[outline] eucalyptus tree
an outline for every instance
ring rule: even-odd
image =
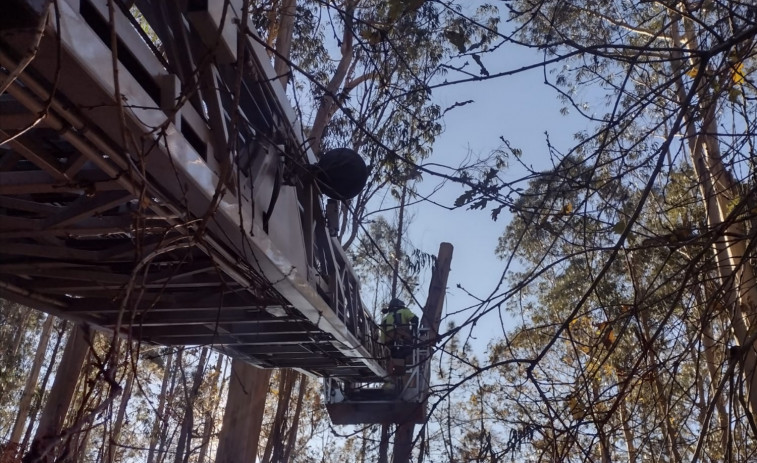
[[[698,300],[699,280],[706,277],[713,261],[704,244],[687,238],[683,228],[670,230],[670,224],[683,220],[698,228],[704,220],[689,189],[656,183],[650,195],[650,209],[637,221],[637,229],[601,276],[598,271],[610,260],[628,210],[643,194],[634,187],[634,174],[646,179],[643,166],[621,176],[625,181],[612,185],[600,169],[588,169],[579,162],[580,157],[566,157],[552,170],[538,175],[513,206],[514,217],[502,238],[497,252],[503,257],[517,256],[520,270],[510,276],[513,298],[506,304],[521,320],[521,326],[493,347],[484,377],[489,389],[499,391],[486,400],[490,419],[511,430],[507,440],[495,441],[495,448],[504,453],[513,451],[525,435],[532,441],[528,451],[535,460],[639,460],[662,450],[674,461],[685,461],[692,456],[700,435],[712,440],[706,449],[710,457],[724,456],[723,405],[711,392],[728,366],[713,360],[726,349],[719,325],[712,331],[712,313]],[[705,422],[707,403],[717,404],[720,429]]]
[[[757,10],[753,4],[736,2],[605,2],[521,0],[507,3],[511,18],[519,27],[512,39],[542,52],[545,79],[565,103],[564,113],[586,118],[592,129],[576,134],[576,144],[564,155],[552,149],[554,170],[531,173],[534,180],[515,202],[505,202],[492,195],[510,187],[493,175],[484,178],[486,189],[471,189],[460,201],[476,208],[494,200],[495,213],[507,206],[515,216],[497,250],[511,267],[511,290],[494,295],[491,307],[509,306],[523,318],[522,326],[498,346],[496,351],[516,359],[517,366],[492,364],[505,378],[513,367],[521,373],[507,403],[530,404],[518,414],[516,408],[502,407],[503,416],[515,416],[539,427],[529,452],[535,460],[627,459],[639,461],[664,450],[671,461],[730,458],[743,461],[754,457],[757,352],[754,317],[757,288],[754,275],[755,119],[754,81]]]
[[[17,410],[16,408],[27,378],[25,372],[31,367],[40,326],[43,318],[39,313],[21,305],[0,299],[0,432],[4,435],[12,430]],[[12,435],[17,438],[17,430],[14,428]]]
[[[303,120],[308,145],[317,155],[333,147],[348,147],[360,152],[368,164],[370,175],[367,187],[351,203],[340,232],[345,247],[349,247],[361,231],[366,215],[374,207],[368,203],[392,187],[402,189],[408,178],[414,178],[415,165],[431,155],[431,146],[443,129],[442,118],[444,110],[432,101],[431,84],[442,79],[448,69],[461,65],[462,53],[487,52],[499,19],[493,7],[485,6],[478,10],[474,22],[459,14],[463,4],[455,2],[443,3],[412,1],[345,0],[333,2],[283,0],[260,3],[253,12],[259,31],[270,50],[277,69],[292,73],[290,95]]]
[[[421,201],[412,190],[419,179],[418,165],[431,156],[431,146],[442,131],[443,109],[433,102],[430,85],[443,79],[448,69],[464,66],[464,53],[485,53],[495,35],[498,19],[495,8],[486,6],[476,12],[476,21],[467,20],[460,12],[466,4],[459,2],[344,0],[333,2],[283,0],[259,3],[253,15],[263,40],[269,48],[275,66],[304,123],[306,144],[317,156],[331,148],[348,147],[360,153],[368,165],[370,174],[368,184],[359,195],[348,203],[342,203],[339,236],[344,247],[351,249],[364,285],[374,297],[373,307],[393,296],[411,297],[415,280],[421,266],[431,261],[422,251],[414,252],[404,239],[405,219],[402,214],[407,204]],[[397,208],[401,211],[396,226],[382,215]],[[382,281],[394,280],[391,288],[382,288]]]

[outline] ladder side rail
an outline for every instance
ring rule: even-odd
[[[410,366],[410,373],[409,377],[405,383],[401,396],[404,400],[412,402],[423,402],[425,399],[425,394],[428,389],[431,352],[428,342],[429,336],[429,330],[425,328],[420,328],[412,354]]]
[[[339,264],[344,267],[344,276],[345,280],[343,284],[349,301],[347,309],[354,332],[367,346],[373,358],[383,358],[383,353],[381,347],[377,344],[378,336],[378,325],[372,318],[367,310],[360,297],[360,285],[359,281],[347,255],[336,238],[332,237],[331,240],[334,243],[334,247]]]
[[[370,317],[366,316],[364,306],[349,302],[355,298],[350,291],[354,291],[359,295],[359,290],[353,270],[338,241],[326,244],[325,236],[319,232],[313,247],[317,248],[321,244],[321,252],[313,254],[320,255],[322,267],[328,270],[331,281],[330,293],[332,306],[338,317],[347,327],[349,332],[362,341],[366,339],[365,332],[369,331],[376,332],[367,326],[364,328],[359,325],[358,320],[366,320],[366,325],[371,324]],[[273,91],[272,97],[264,100],[273,102],[269,106],[271,113],[281,112],[289,124],[282,124],[290,129],[287,135],[298,140],[297,146],[305,145],[299,139],[299,121],[294,115],[290,107],[281,103],[283,95],[283,89],[278,85],[272,70],[262,66],[258,70],[272,81],[268,87]],[[267,59],[267,55],[260,44],[247,38],[248,45],[253,53],[257,54],[258,60],[250,60],[254,63],[262,61],[261,57]],[[323,213],[318,202],[314,201],[308,203],[315,209],[313,216],[323,218]],[[229,41],[229,35],[221,34],[219,38],[219,42]],[[229,10],[227,14],[238,14],[236,7]],[[320,219],[317,228],[322,229],[326,226]],[[307,155],[308,160],[313,160],[312,152],[308,150]],[[371,345],[372,355],[377,356],[375,346]],[[217,11],[219,6],[208,6],[209,10],[213,8]],[[233,44],[225,43],[226,48],[232,48]],[[311,247],[306,242],[306,249]]]
[[[205,161],[210,163],[217,174],[219,166],[212,161],[215,157],[212,153],[220,151],[218,144],[212,142],[210,125],[207,117],[196,109],[199,100],[195,97],[193,104],[176,105],[183,87],[180,78],[165,68],[162,56],[155,56],[155,50],[145,42],[145,37],[138,33],[121,8],[116,8],[114,12],[115,27],[122,56],[119,56],[119,61],[145,89],[147,93],[184,135],[190,140],[192,145]],[[106,4],[89,0],[66,0],[68,5],[91,27],[101,29],[109,23],[109,12]],[[146,22],[156,32],[161,31],[164,36],[168,34],[178,35],[180,33],[172,29],[168,21],[160,21],[153,13],[153,22]],[[192,55],[197,55],[199,51],[183,50],[173,58],[182,61],[191,61]],[[111,38],[100,33],[100,39],[108,43]],[[184,33],[191,32],[185,29]]]
[[[140,67],[143,72],[151,75],[154,79],[158,75],[167,72],[160,58],[155,55],[153,50],[146,46],[142,37],[121,9],[116,6],[114,9],[114,24],[117,37],[121,44],[132,53],[136,61],[135,65]],[[73,8],[77,10],[84,16],[88,11],[90,15],[95,12],[98,14],[102,23],[109,23],[109,8],[106,2],[100,2],[89,0],[66,0]],[[153,84],[158,85],[157,80]],[[155,102],[159,104],[160,100]]]

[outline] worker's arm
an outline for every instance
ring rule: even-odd
[[[412,314],[412,318],[410,320],[410,327],[412,335],[412,336],[417,338],[418,334],[418,327],[419,321],[418,317],[414,314]]]
[[[386,341],[386,326],[384,321],[382,321],[378,328],[379,332],[379,338],[378,338],[380,343],[385,343]]]

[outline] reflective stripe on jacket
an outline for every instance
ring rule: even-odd
[[[388,339],[394,339],[394,335],[397,334],[403,335],[408,338],[411,337],[411,326],[417,325],[418,321],[417,316],[409,309],[405,307],[399,309],[393,310],[387,313],[381,323],[380,342],[384,342]],[[395,331],[401,331],[402,333],[395,333]]]

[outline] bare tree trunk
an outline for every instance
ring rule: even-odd
[[[11,354],[10,358],[14,363],[24,339],[26,332],[25,328],[30,317],[32,309],[27,308],[23,306],[19,306],[19,309],[22,313],[20,317],[19,324],[15,331],[15,335],[10,353]]]
[[[608,435],[605,429],[606,421],[598,420],[595,424],[597,431],[597,436],[599,440],[600,448],[600,461],[603,463],[612,463],[611,452],[612,446]],[[601,393],[598,381],[592,381],[592,392],[594,397],[600,397]]]
[[[159,442],[162,429],[163,418],[165,410],[166,399],[168,390],[169,380],[172,374],[172,364],[173,354],[171,351],[166,358],[163,377],[161,385],[161,389],[159,394],[155,420],[153,422],[152,430],[150,436],[150,441],[146,463],[154,463],[155,452],[158,442]]]
[[[215,425],[215,417],[218,410],[220,400],[223,390],[222,385],[214,399],[213,410],[207,410],[204,419],[202,440],[197,461],[200,463],[204,463]],[[225,356],[221,354],[218,354],[215,369],[218,375],[216,382],[223,378],[221,369],[222,371]]]
[[[18,410],[9,440],[11,444],[19,444],[23,434],[24,426],[29,416],[30,408],[35,389],[38,381],[42,365],[44,361],[53,326],[54,316],[47,316],[41,331],[36,353],[31,366],[30,372],[28,377],[18,405]]]
[[[636,254],[632,254],[628,262],[629,272],[634,291],[634,306],[638,308],[638,316],[640,328],[637,334],[639,345],[648,348],[647,355],[653,353],[651,331],[648,309],[643,302],[646,298],[646,290],[643,286],[641,277],[644,273],[641,262]],[[671,425],[668,413],[669,404],[665,402],[667,398],[664,386],[660,379],[658,364],[652,359],[649,366],[649,373],[652,377],[651,386],[655,396],[654,403],[662,420],[662,429],[669,457],[675,462],[682,461],[678,449],[675,429]]]
[[[380,438],[379,447],[378,463],[388,463],[388,449],[390,433],[390,424],[381,424],[381,434]]]
[[[408,463],[410,459],[412,450],[413,438],[415,423],[400,423],[397,427],[395,432],[392,463]]]
[[[76,436],[76,446],[71,449],[71,462],[76,462],[85,461],[84,455],[85,456],[93,430],[92,424],[96,417],[92,414],[88,414],[86,421],[81,427],[83,431],[80,436]],[[105,438],[108,435],[107,430],[107,426],[103,426],[103,439],[99,448],[97,456],[94,460],[98,462],[102,461],[101,457],[103,453],[103,447],[107,442]],[[99,388],[93,403],[101,403],[103,399],[104,388]]]
[[[174,460],[175,463],[184,463],[188,462],[191,449],[191,434],[194,424],[194,404],[198,395],[203,379],[209,348],[202,348],[197,367],[193,376],[192,385],[189,394],[185,394],[185,412],[182,424]]]
[[[719,231],[720,238],[713,245],[718,275],[724,294],[725,303],[731,314],[731,327],[734,338],[743,351],[739,357],[746,384],[746,395],[750,413],[757,419],[757,343],[749,340],[749,332],[757,322],[757,281],[746,251],[747,234],[742,223],[737,220],[730,220],[730,202],[737,198],[737,185],[723,163],[718,141],[717,112],[716,96],[711,85],[694,79],[701,87],[696,89],[697,97],[697,108],[691,108],[686,120],[686,132],[694,168],[699,180],[699,185],[705,204],[708,228],[713,231]],[[687,50],[698,50],[698,42],[688,19],[677,18],[671,28],[671,34],[676,44]],[[683,82],[679,79],[676,83],[678,100],[686,104],[686,93]],[[720,95],[727,94],[729,85],[721,85]],[[683,39],[679,28],[682,20],[684,33]],[[695,130],[697,121],[700,125],[699,131]]]
[[[421,328],[429,328],[431,341],[436,342],[436,336],[441,318],[444,298],[453,250],[452,244],[447,243],[441,243],[437,255],[437,262],[433,269],[431,281],[429,283],[428,297],[424,306],[421,322]],[[414,433],[415,424],[411,422],[399,423],[395,434],[393,454],[393,463],[408,463],[411,456],[413,445],[412,437]],[[406,182],[403,187],[402,204],[405,204]],[[402,219],[402,207],[400,213],[400,226]]]
[[[366,461],[367,445],[367,438],[366,433],[368,428],[363,428],[361,435],[361,446],[359,456],[359,463],[365,463]]]
[[[630,419],[627,408],[625,398],[620,398],[620,418],[627,450],[629,463],[635,463],[637,460],[637,451],[634,442],[634,436],[630,424]]]
[[[177,353],[174,360],[171,374],[168,395],[171,399],[164,410],[166,411],[163,416],[166,417],[162,424],[156,457],[157,463],[161,463],[166,459],[167,450],[174,436],[169,437],[169,423],[167,410],[173,407],[175,401],[174,397],[175,395],[177,379],[182,366],[183,351],[181,348]]]
[[[66,331],[69,322],[63,321],[58,331],[58,335],[50,358],[50,362],[46,370],[42,381],[40,385],[40,392],[30,410],[28,424],[25,431],[23,441],[21,442],[20,449],[22,452],[26,448],[35,425],[37,416],[42,405],[44,397],[44,392],[47,388],[47,385],[54,369],[56,359]]]
[[[111,430],[110,437],[108,444],[107,463],[113,463],[118,445],[119,438],[129,400],[131,395],[135,373],[131,365],[127,365],[128,372],[125,386],[123,390],[116,419]]]
[[[398,279],[402,253],[402,240],[404,224],[404,215],[406,202],[407,184],[407,180],[405,180],[403,184],[402,193],[399,207],[397,231],[397,238],[395,243],[392,279],[392,291],[391,289],[392,298],[398,297]]]
[[[75,325],[70,334],[51,390],[41,416],[37,431],[29,452],[24,458],[25,462],[41,462],[52,461],[52,452],[57,443],[68,410],[70,406],[80,373],[89,348],[89,343],[82,328]]]
[[[326,126],[333,116],[336,109],[336,96],[346,77],[353,59],[353,44],[354,38],[352,24],[352,16],[356,2],[353,0],[346,0],[343,14],[345,26],[343,35],[341,41],[341,50],[342,56],[338,65],[331,79],[327,85],[323,96],[315,116],[309,136],[310,145],[313,151],[318,155],[320,154],[322,140]]]
[[[715,243],[714,249],[720,282],[725,292],[725,301],[731,312],[731,324],[734,337],[743,351],[740,359],[746,382],[746,395],[750,413],[757,418],[757,346],[749,341],[749,332],[757,323],[755,319],[757,292],[753,270],[747,255],[745,241],[746,232],[741,223],[731,222],[722,233],[722,238]],[[719,155],[709,144],[697,144],[693,153],[695,168],[700,179],[702,192],[707,204],[708,227],[714,231],[728,222],[730,195],[734,185],[727,187],[723,184],[730,183],[730,175],[726,172]],[[714,114],[709,114],[706,130],[717,130],[714,124]],[[710,113],[716,109],[712,106]]]
[[[292,423],[289,430],[287,444],[284,454],[282,458],[282,462],[289,462],[297,439],[298,429],[304,397],[306,393],[308,381],[308,377],[301,374],[300,376],[300,381],[296,406],[293,418],[292,419]]]
[[[261,461],[264,463],[269,463],[272,461],[279,461],[280,457],[283,452],[283,436],[286,425],[285,421],[286,413],[289,408],[291,393],[296,375],[294,370],[287,369],[285,370],[280,370],[279,385],[279,394],[277,404],[277,409],[274,420],[271,427],[271,431],[268,437],[263,457]]]
[[[210,441],[212,433],[213,423],[213,415],[211,411],[208,410],[204,412],[203,424],[202,441],[199,450],[197,462],[202,463],[206,460],[207,451]]]
[[[392,298],[398,297],[398,285],[399,273],[402,251],[402,241],[404,222],[404,216],[407,188],[407,180],[404,180],[398,216],[397,235],[394,250],[394,260],[393,265],[391,293]],[[393,455],[393,461],[402,461],[407,451],[407,459],[412,448],[412,443],[410,442],[410,449],[407,449],[408,443],[412,437],[414,425],[410,425],[409,432],[407,424],[399,424],[396,429],[394,442]],[[389,425],[382,423],[381,434],[381,439],[379,445],[379,463],[386,463],[388,459],[389,433]],[[390,365],[387,371],[394,369]],[[393,360],[389,358],[389,363]]]
[[[672,462],[682,462],[677,441],[677,434],[670,421],[668,412],[670,403],[666,403],[667,396],[664,385],[660,379],[659,368],[654,360],[650,366],[650,372],[653,377],[651,384],[655,394],[654,401],[658,408],[658,412],[662,420],[662,427],[668,449],[668,455]],[[651,346],[651,333],[649,317],[646,308],[642,308],[639,312],[643,331],[644,339],[639,339],[640,344],[644,346]]]
[[[288,61],[290,58],[290,53],[293,36],[294,22],[296,15],[296,0],[283,0],[280,9],[279,27],[276,39],[276,53],[274,64],[274,70],[284,88],[287,86],[291,70]]]
[[[7,323],[15,326],[12,331],[13,336],[10,342],[10,349],[8,349],[8,357],[5,359],[0,358],[0,373],[4,373],[8,371],[13,371],[19,367],[19,362],[18,353],[25,337],[26,333],[25,327],[32,311],[27,307],[15,304],[11,304],[9,308],[10,316]],[[0,398],[11,392],[5,387],[14,387],[15,383],[0,382]]]
[[[215,463],[222,463],[252,462],[256,460],[261,427],[271,371],[257,368],[245,363],[240,360],[234,359],[232,363],[228,397],[226,405]]]
[[[721,364],[715,357],[718,347],[714,338],[712,327],[712,314],[708,311],[704,311],[700,316],[702,328],[699,334],[704,351],[705,362],[707,366],[707,371],[709,378],[710,388],[710,395],[715,402],[717,412],[722,448],[726,449],[729,429],[728,416],[723,395],[714,396],[717,385],[721,379],[718,370]],[[698,291],[694,294],[697,302],[700,307],[710,307],[712,304],[706,304],[701,299],[701,295]]]

